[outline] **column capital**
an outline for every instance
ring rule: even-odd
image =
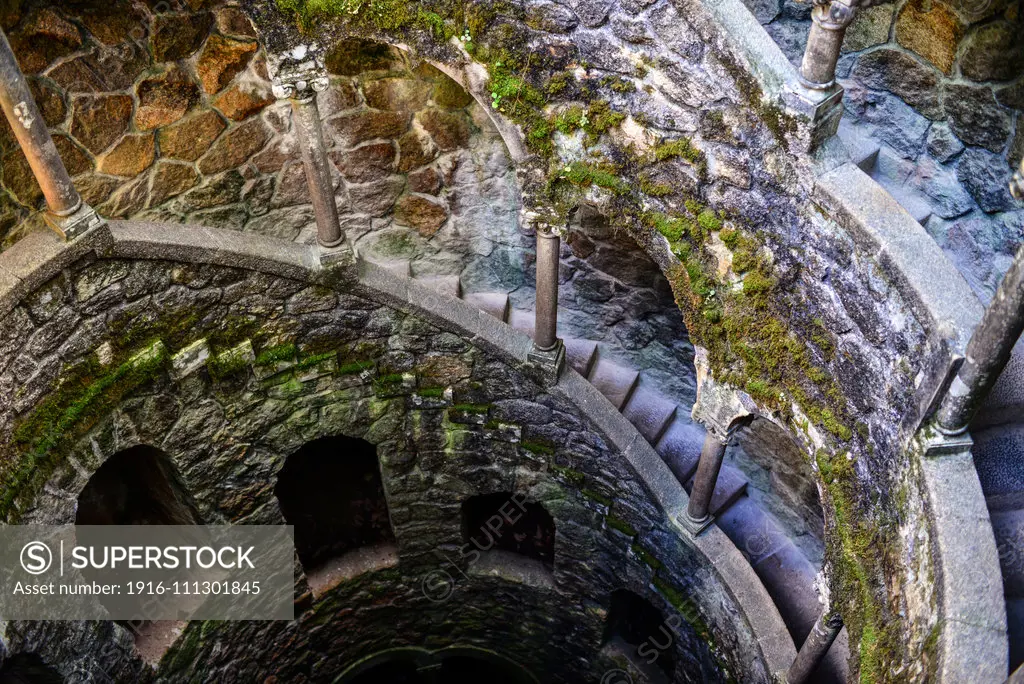
[[[697,396],[691,414],[694,420],[704,426],[709,435],[724,444],[738,428],[748,423],[759,415],[758,407],[749,395],[726,384],[721,384],[711,376],[707,351],[697,346],[694,360],[697,373]]]
[[[859,4],[854,0],[816,0],[811,14],[813,22],[825,30],[834,31],[845,30],[852,22],[855,16],[855,11]]]
[[[323,50],[316,45],[301,45],[286,53],[268,55],[268,66],[272,75],[272,92],[277,99],[309,100],[329,87],[329,74],[323,62]]]

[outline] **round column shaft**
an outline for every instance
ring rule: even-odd
[[[535,326],[535,348],[540,351],[550,351],[556,348],[558,344],[557,334],[558,292],[560,237],[555,231],[537,230]]]
[[[835,85],[835,72],[846,29],[853,20],[853,8],[841,2],[836,1],[829,3],[816,5],[812,11],[812,23],[800,70],[800,81],[807,87],[819,90],[827,90]]]
[[[841,617],[836,615],[826,618],[824,614],[817,622],[801,647],[786,677],[787,684],[804,684],[813,680],[811,678],[818,666],[827,654],[843,625]]]
[[[71,215],[81,206],[82,202],[61,159],[5,35],[0,30],[0,104],[36,179],[43,193],[50,212],[61,217]]]
[[[307,181],[314,210],[319,244],[325,247],[334,247],[342,243],[344,239],[340,225],[319,113],[315,93],[306,97],[291,99],[294,125],[301,149]]]
[[[692,522],[700,524],[707,521],[710,516],[710,505],[724,457],[726,446],[726,442],[719,439],[708,431],[703,445],[686,513]]]

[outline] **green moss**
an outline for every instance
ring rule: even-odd
[[[359,374],[365,371],[372,370],[376,364],[372,361],[361,361],[357,360],[344,363],[338,366],[335,372],[339,375],[346,375]]]
[[[568,482],[578,487],[582,486],[586,478],[584,473],[570,468],[559,466],[555,464],[551,464],[550,467],[551,472]]]
[[[555,448],[550,444],[534,440],[521,440],[520,446],[530,452],[536,454],[547,455],[551,455],[555,453]]]
[[[294,361],[298,354],[298,350],[295,344],[290,342],[262,350],[256,357],[255,364],[259,366],[264,366],[274,364],[283,361]]]
[[[555,73],[549,78],[545,87],[545,93],[550,97],[556,97],[566,91],[570,85],[575,81],[573,73],[566,71]]]
[[[722,227],[722,221],[713,211],[705,210],[698,215],[697,221],[706,234],[719,231]]]
[[[613,503],[611,499],[589,489],[582,489],[580,492],[583,496],[607,507],[611,507]]]
[[[665,565],[656,558],[639,544],[636,543],[631,546],[631,549],[643,563],[653,570],[657,571],[663,568]]]
[[[607,526],[620,532],[631,538],[637,536],[637,531],[625,521],[617,517],[608,514],[605,519]]]
[[[587,114],[588,124],[584,127],[594,141],[603,134],[620,125],[625,120],[626,115],[612,109],[608,101],[604,100],[598,100],[590,103],[587,110]]]
[[[580,187],[588,187],[595,185],[616,193],[625,193],[628,189],[627,184],[611,169],[581,162],[573,162],[562,169],[556,178],[565,180],[574,185]]]
[[[556,129],[564,134],[570,134],[580,129],[588,122],[586,114],[582,108],[574,105],[562,111],[556,116],[553,124]]]
[[[736,248],[741,235],[739,231],[735,229],[722,229],[719,234],[719,237],[722,241],[730,250],[734,250]]]
[[[463,413],[476,414],[487,414],[492,405],[488,404],[462,403],[456,403],[451,406],[450,409],[451,410]]]
[[[428,398],[439,398],[443,397],[446,390],[444,387],[428,387],[426,388],[421,388],[416,392],[420,396]]]
[[[672,194],[676,191],[668,183],[655,182],[647,175],[641,175],[639,182],[639,188],[642,193],[651,197],[663,197]]]

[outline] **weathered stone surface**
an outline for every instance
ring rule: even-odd
[[[141,134],[127,135],[115,146],[99,159],[97,168],[99,172],[115,176],[131,177],[137,175],[149,167],[154,162],[155,150],[154,134]]]
[[[209,94],[217,93],[230,83],[232,79],[246,67],[257,50],[258,44],[252,41],[241,41],[223,37],[217,34],[211,34],[196,64],[197,73],[204,89]]]
[[[25,156],[15,149],[4,155],[2,162],[2,177],[5,188],[13,194],[21,204],[31,207],[35,207],[42,201],[43,196]]]
[[[409,174],[408,178],[409,190],[412,192],[435,195],[439,192],[442,182],[440,175],[434,168],[426,168]]]
[[[1004,106],[1024,111],[1024,79],[1020,79],[1016,84],[1002,88],[996,89],[995,94],[997,101]]]
[[[39,73],[55,59],[69,54],[82,45],[82,37],[79,28],[62,16],[53,8],[47,7],[36,11],[26,18],[17,32],[10,37],[11,48],[17,56],[20,67],[25,74]]]
[[[939,101],[938,78],[934,70],[907,54],[894,49],[880,49],[861,56],[852,71],[852,76],[871,89],[890,91],[923,114],[933,119],[942,117],[943,112]]]
[[[66,135],[58,134],[53,134],[53,140],[56,148],[69,174],[73,176],[93,169],[93,164],[92,160],[85,151]]]
[[[200,186],[189,191],[176,200],[185,211],[192,211],[232,204],[239,200],[245,181],[241,174],[234,169],[207,180]]]
[[[256,38],[256,31],[248,17],[238,7],[223,7],[216,10],[216,21],[217,29],[224,35],[240,38]]]
[[[182,118],[199,99],[199,89],[186,72],[176,66],[159,76],[143,80],[137,87],[137,93],[139,104],[135,118],[135,126],[140,130],[149,130],[175,122]]]
[[[902,8],[897,18],[895,30],[895,37],[899,44],[915,52],[930,62],[946,74],[950,75],[959,43],[964,33],[965,25],[945,4],[930,2],[926,0],[910,0]]]
[[[296,239],[304,227],[315,222],[315,218],[312,209],[307,207],[301,208],[286,207],[288,208],[272,210],[266,214],[248,221],[245,226],[245,230],[258,234],[292,240]]]
[[[331,159],[347,181],[357,183],[361,183],[379,179],[389,176],[393,172],[396,154],[394,144],[390,142],[381,142],[377,143],[368,143],[348,151],[331,153]]]
[[[944,97],[944,105],[950,127],[955,134],[965,143],[984,147],[992,151],[1001,151],[1009,136],[1011,121],[1009,116],[996,102],[990,87],[961,84],[946,85]]]
[[[47,75],[70,94],[88,92],[100,93],[128,89],[149,65],[149,56],[144,47],[134,43],[127,43],[122,49],[108,50],[98,50],[65,62],[49,71]]]
[[[588,28],[596,28],[602,25],[608,17],[609,12],[613,3],[611,0],[568,0],[565,4],[569,6],[579,18],[581,23]]]
[[[228,118],[237,121],[241,121],[259,112],[275,101],[268,84],[260,82],[252,82],[247,81],[235,84],[220,93],[213,99],[212,104]]]
[[[226,126],[222,118],[214,110],[207,110],[188,117],[170,126],[161,129],[158,133],[161,156],[193,161],[197,160],[210,147]]]
[[[126,41],[136,38],[133,34],[145,20],[139,9],[130,2],[123,0],[114,0],[111,2],[93,6],[76,7],[77,17],[92,37],[104,45],[113,47],[118,46]]]
[[[340,41],[332,47],[325,58],[325,65],[330,73],[343,76],[354,76],[371,71],[388,70],[397,64],[401,64],[401,58],[395,49],[385,44],[369,40],[354,38]]]
[[[774,20],[781,13],[780,0],[744,0],[744,4],[761,24],[767,24]]]
[[[438,106],[453,109],[466,107],[474,101],[472,96],[463,87],[443,73],[438,72],[431,95],[432,102]]]
[[[277,184],[271,202],[271,206],[276,207],[297,205],[309,202],[310,198],[308,185],[305,174],[303,163],[299,161],[293,161],[283,168],[278,176]]]
[[[125,95],[106,95],[102,96],[79,96],[74,98],[72,106],[73,113],[70,133],[93,154],[99,154],[113,143],[126,131],[131,119],[133,104],[132,97]]]
[[[932,124],[927,140],[927,149],[929,154],[940,162],[947,162],[958,154],[965,148],[960,141],[952,132],[946,123],[937,122]]]
[[[448,218],[447,208],[435,200],[417,195],[408,194],[402,197],[398,202],[395,208],[395,222],[414,228],[424,237],[430,237],[442,227]]]
[[[871,7],[858,9],[853,22],[848,28],[844,38],[842,49],[846,51],[858,51],[887,42],[895,8],[894,4],[884,4]]]
[[[943,218],[950,219],[962,215],[974,208],[974,203],[969,195],[961,186],[955,173],[952,169],[941,166],[935,161],[927,157],[923,157],[919,161],[912,176],[908,182],[919,189],[930,198],[933,212]]]
[[[900,154],[909,159],[915,158],[923,146],[930,122],[896,97],[887,93],[866,91],[850,88],[848,101],[850,109],[861,121],[874,125],[873,135],[894,147]]]
[[[192,13],[163,13],[155,15],[152,22],[150,43],[152,47],[153,57],[156,62],[175,61],[189,57],[201,47],[208,34],[213,23],[213,16],[208,12]]]
[[[199,180],[199,175],[192,164],[165,160],[161,160],[156,166],[152,175],[152,187],[148,207],[155,207],[195,186]]]
[[[1013,201],[1009,194],[1008,186],[1011,173],[1005,159],[1000,155],[969,147],[961,156],[957,164],[957,177],[985,212],[1005,211],[1013,207]]]
[[[579,20],[574,13],[567,8],[552,2],[529,3],[527,9],[526,24],[536,30],[552,33],[569,33],[579,24]]]
[[[105,203],[113,192],[121,185],[123,181],[96,174],[83,174],[75,179],[75,185],[84,202],[95,207]]]
[[[699,60],[703,55],[705,47],[704,42],[696,32],[679,14],[670,3],[659,5],[649,13],[649,21],[654,31],[670,50],[686,59],[693,60]]]
[[[613,34],[620,39],[628,43],[639,45],[649,44],[654,42],[654,38],[647,27],[646,22],[631,17],[623,14],[613,14],[610,21],[610,26]]]
[[[427,109],[417,113],[416,118],[418,122],[431,137],[440,151],[445,152],[465,147],[468,143],[471,132],[471,125],[467,117],[462,112],[451,112],[438,109]]]
[[[203,173],[208,175],[236,167],[248,159],[265,145],[271,136],[265,124],[258,118],[253,118],[229,130],[218,139],[199,162],[199,170]]]
[[[406,113],[379,111],[359,111],[341,115],[332,119],[327,122],[327,127],[333,134],[338,143],[344,147],[353,147],[363,142],[383,138],[397,138],[408,128],[410,116]]]
[[[48,84],[35,78],[30,78],[28,83],[34,99],[47,126],[54,127],[63,122],[67,114],[67,108],[60,93]]]
[[[430,139],[423,136],[418,132],[414,130],[406,133],[398,139],[399,153],[399,162],[398,171],[407,172],[431,162],[438,157],[437,146]]]
[[[1015,22],[999,21],[979,27],[968,36],[960,58],[960,71],[966,77],[975,81],[1008,80],[1016,78],[1024,72],[1024,35],[1021,30],[1021,20],[1019,16]]]
[[[383,216],[390,212],[405,185],[405,180],[400,176],[393,176],[382,180],[369,183],[349,186],[348,191],[351,208],[355,211],[377,217]]]
[[[146,205],[148,194],[148,179],[143,177],[135,180],[121,187],[102,205],[97,208],[101,215],[111,218],[127,218],[143,210]]]
[[[430,83],[422,80],[406,78],[387,78],[370,81],[363,86],[363,92],[368,106],[376,109],[392,111],[417,111],[426,105],[432,87]]]

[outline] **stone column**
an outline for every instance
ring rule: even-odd
[[[804,684],[811,681],[811,676],[827,654],[843,625],[842,617],[837,614],[828,615],[826,611],[817,622],[801,647],[787,674],[786,679],[787,684]]]
[[[708,430],[702,449],[687,510],[685,515],[695,533],[699,533],[709,525],[712,520],[710,513],[710,505],[726,450],[727,442]]]
[[[291,102],[293,126],[301,149],[307,182],[312,200],[317,227],[318,242],[322,247],[330,248],[342,245],[346,239],[341,230],[323,133],[316,97],[330,85],[326,71],[318,69],[307,71],[295,71],[277,76],[273,86],[274,95],[280,99],[286,98]]]
[[[815,5],[812,11],[812,23],[805,52],[799,72],[800,81],[805,87],[816,90],[830,90],[835,84],[835,72],[846,29],[853,22],[856,0],[815,0]]]
[[[530,360],[553,368],[557,374],[564,361],[564,345],[557,335],[558,297],[560,252],[560,233],[551,226],[545,225],[537,228],[535,325],[534,347],[530,355]]]
[[[0,30],[0,104],[49,206],[46,221],[67,239],[76,237],[102,222],[91,207],[84,203],[74,186],[54,144],[45,122],[38,109],[5,35]]]
[[[1019,167],[1012,177],[1010,185],[1010,192],[1012,197],[1017,200],[1024,202],[1024,159],[1022,159]]]
[[[943,398],[936,415],[937,428],[945,435],[954,436],[966,432],[970,420],[993,386],[1010,358],[1013,347],[1024,329],[1024,244],[1018,250],[1013,262],[1001,281],[996,293],[968,342],[964,362]]]

